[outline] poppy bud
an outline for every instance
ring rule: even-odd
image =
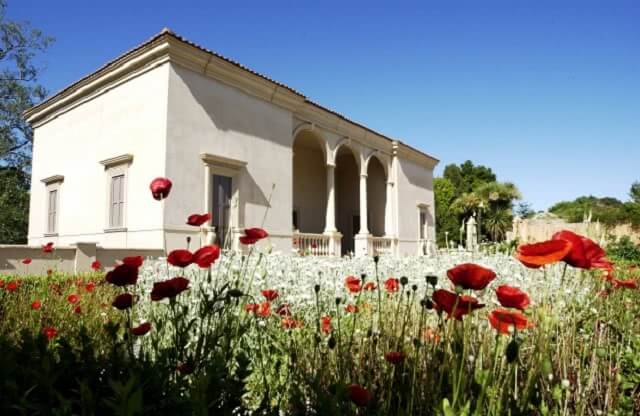
[[[377,264],[379,261],[379,255],[375,255],[373,258],[375,264]]]
[[[406,276],[402,276],[400,279],[400,283],[404,286],[406,286],[408,283],[408,278]]]
[[[189,236],[187,236],[186,239],[187,244],[190,244],[191,240],[191,237]]]
[[[320,290],[320,286],[321,285],[318,284],[314,285],[314,289],[315,293],[318,293]]]
[[[372,336],[373,332],[371,328],[369,328],[367,332],[367,337],[370,338]]]
[[[508,345],[506,351],[506,355],[507,361],[508,363],[512,363],[517,359],[519,350],[519,346],[518,342],[514,339]]]
[[[234,289],[229,289],[227,293],[230,297],[237,298],[244,296],[244,293],[240,290],[236,288]]]
[[[336,297],[335,300],[335,302],[336,306],[340,305],[341,301],[342,301],[340,297]]]
[[[413,342],[415,348],[419,348],[421,344],[419,339],[414,337]]]
[[[416,284],[413,284],[411,288],[413,289],[411,290],[415,292],[416,290],[417,292],[418,286]]]
[[[362,273],[361,275],[361,279],[363,283],[365,281],[367,276],[366,273]]]
[[[329,349],[334,349],[336,345],[336,341],[334,337],[332,336],[331,336],[328,341],[328,345]]]
[[[436,286],[438,279],[439,278],[435,275],[427,275],[426,278],[427,283],[434,287]]]

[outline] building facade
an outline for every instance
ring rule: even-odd
[[[314,102],[298,92],[165,30],[25,113],[34,130],[33,161],[28,244],[37,245],[52,241],[60,246],[92,241],[103,247],[133,249],[171,249],[185,246],[186,237],[192,237],[191,247],[214,240],[228,247],[239,248],[238,238],[243,228],[258,226],[269,230],[270,238],[260,244],[270,244],[277,250],[323,255],[390,253],[401,254],[422,254],[434,236],[433,170],[438,160],[407,145],[376,132]],[[150,198],[149,181],[161,175],[173,181],[171,196],[161,203]],[[189,214],[210,212],[214,218],[200,229],[184,224]]]

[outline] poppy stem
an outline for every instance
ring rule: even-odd
[[[565,262],[562,275],[561,280],[561,286],[562,284],[563,286],[566,273],[568,266],[567,262],[566,264]]]

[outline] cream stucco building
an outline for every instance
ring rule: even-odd
[[[107,248],[154,249],[184,247],[187,235],[192,237],[192,246],[215,239],[230,247],[238,247],[237,237],[243,227],[261,226],[270,232],[269,244],[282,251],[295,249],[313,254],[379,253],[420,254],[434,235],[433,169],[438,160],[407,145],[372,130],[314,102],[298,92],[163,29],[161,33],[25,112],[34,129],[29,244],[36,245],[51,241],[61,246],[90,241]],[[174,184],[169,198],[161,203],[152,199],[147,186],[157,176],[169,177]],[[214,219],[200,230],[184,224],[188,214],[211,212]]]

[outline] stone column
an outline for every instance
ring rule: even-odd
[[[327,198],[326,213],[325,230],[325,234],[329,233],[333,233],[337,231],[335,224],[335,164],[327,164]]]
[[[367,196],[367,174],[360,174],[360,193],[360,229],[359,234],[365,235],[369,234],[368,225],[368,219]]]
[[[394,183],[388,180],[386,184],[387,185],[386,190],[385,216],[385,237],[391,237],[395,235],[395,232],[393,224],[393,191]]]
[[[367,174],[362,173],[360,176],[360,192],[359,190],[360,198],[360,231],[355,237],[354,246],[355,244],[355,256],[362,256],[369,255],[369,239],[367,203]]]

